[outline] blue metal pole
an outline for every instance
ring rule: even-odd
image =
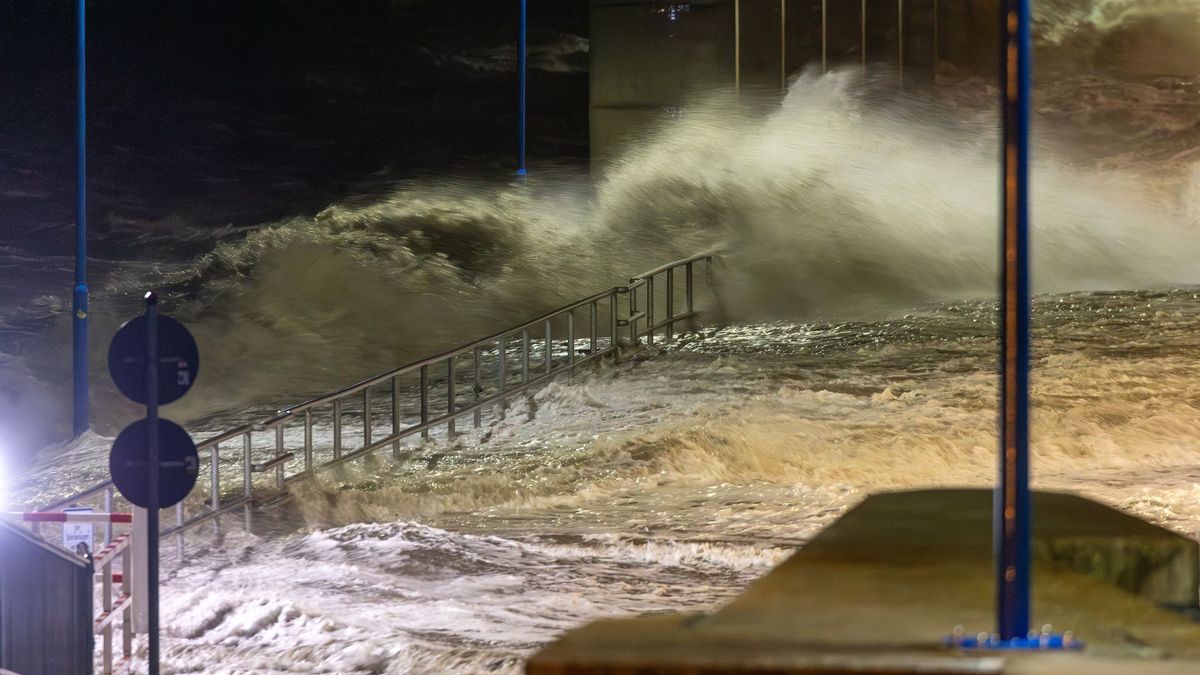
[[[520,15],[518,57],[519,83],[519,152],[517,174],[523,176],[527,174],[526,163],[527,96],[527,0],[520,0]]]
[[[86,0],[77,0],[78,51],[77,56],[77,165],[75,282],[73,293],[73,432],[77,437],[89,429],[88,392],[88,292],[86,266]]]
[[[1003,236],[1001,322],[1001,442],[1000,479],[995,500],[994,529],[996,552],[998,632],[1002,641],[1026,638],[1030,623],[1030,565],[1031,501],[1029,485],[1029,355],[1030,351],[1029,198],[1029,153],[1032,77],[1031,0],[1004,0],[1002,6],[1001,92],[1003,113]]]

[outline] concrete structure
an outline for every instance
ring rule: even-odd
[[[1073,631],[1089,645],[1084,652],[985,654],[959,651],[942,645],[959,624],[971,635],[993,628],[992,490],[931,490],[871,496],[727,606],[712,614],[664,615],[597,622],[572,632],[528,661],[529,675],[634,675],[768,673],[1200,673],[1200,624],[1175,610],[1197,607],[1200,549],[1196,542],[1092,501],[1065,494],[1035,493],[1034,606],[1036,624]]]
[[[998,40],[996,0],[698,0],[667,2],[660,0],[591,0],[591,155],[599,164],[619,153],[623,144],[652,128],[657,121],[684,113],[690,101],[714,89],[777,94],[784,90],[788,79],[807,67],[830,68],[853,65],[895,77],[899,86],[923,86],[934,82],[935,63],[985,70],[994,69]]]
[[[90,561],[70,554],[39,539],[20,527],[0,521],[0,666],[25,675],[88,675],[93,672],[93,567]]]

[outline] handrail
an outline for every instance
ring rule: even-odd
[[[456,421],[471,414],[475,428],[481,428],[484,410],[494,408],[493,417],[504,416],[508,400],[560,375],[606,357],[621,358],[622,350],[641,344],[643,337],[651,347],[660,331],[671,341],[677,322],[693,322],[699,317],[694,296],[694,266],[705,263],[711,292],[712,266],[719,253],[715,250],[668,263],[631,278],[628,286],[617,286],[563,306],[499,332],[383,372],[350,385],[283,408],[266,419],[238,426],[198,442],[197,451],[209,454],[209,494],[204,511],[186,516],[183,502],[175,506],[175,525],[163,531],[179,535],[187,528],[233,510],[259,503],[254,495],[254,475],[275,469],[275,489],[282,492],[288,483],[311,476],[314,471],[342,464],[391,445],[397,454],[402,440],[419,433],[427,439],[432,428],[445,426],[450,437],[456,436]],[[37,509],[47,511],[104,494],[105,510],[110,512],[115,495],[111,479]],[[319,410],[332,413],[332,445],[318,458],[314,435],[314,416]],[[391,418],[391,432],[376,438],[376,389],[390,384],[390,411],[383,410],[383,419]],[[405,421],[403,375],[419,377],[413,419]],[[273,431],[275,436],[271,454],[262,461],[254,462],[254,436]],[[344,449],[345,416],[359,417],[361,445]],[[287,424],[303,422],[303,448],[288,449],[284,434]],[[241,488],[231,495],[222,491],[222,480],[240,464]],[[428,400],[432,382],[446,392],[442,410],[433,413]],[[241,438],[241,462],[221,462],[223,448]],[[684,272],[683,312],[675,312],[677,270]],[[584,335],[577,334],[577,314],[586,314]],[[665,316],[655,316],[656,300],[665,302]],[[554,327],[566,323],[566,335],[555,338]],[[302,470],[287,474],[292,462],[303,462]],[[629,300],[623,317],[618,301],[622,295]],[[344,409],[347,401],[359,408],[349,413]],[[586,345],[587,356],[579,354],[580,341]],[[609,328],[602,340],[599,325]],[[601,304],[608,316],[602,322]],[[176,541],[182,556],[182,539]],[[458,369],[460,360],[469,368]]]
[[[280,410],[277,416],[272,421],[282,419],[285,414],[300,412],[311,407],[359,392],[368,387],[380,384],[396,376],[413,372],[422,366],[432,365],[449,358],[471,352],[476,347],[486,345],[512,333],[535,326],[558,315],[610,296],[615,289],[611,289],[559,308],[529,321],[434,356],[421,359],[365,379],[355,384],[316,397]]]

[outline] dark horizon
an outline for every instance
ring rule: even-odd
[[[127,254],[119,237],[103,238],[107,224],[178,217],[198,224],[247,226],[321,208],[370,184],[449,169],[505,171],[516,159],[516,2],[410,2],[366,0],[350,3],[321,2],[301,8],[285,0],[242,3],[219,0],[88,2],[89,218],[98,236],[96,256]],[[75,75],[74,1],[35,3],[0,1],[0,92],[0,167],[5,168],[0,189],[9,195],[9,207],[0,218],[0,236],[27,251],[49,254],[60,248],[45,240],[45,229],[57,230],[73,222]],[[530,156],[535,159],[578,161],[587,157],[586,53],[564,74],[531,65]],[[535,50],[565,34],[586,37],[587,3],[534,2],[530,8],[530,47]],[[472,58],[481,62],[480,72],[472,72]]]

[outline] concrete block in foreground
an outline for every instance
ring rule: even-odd
[[[1034,493],[1034,622],[1072,631],[1089,645],[1084,653],[960,653],[940,645],[957,624],[972,633],[994,629],[994,612],[990,490],[928,490],[872,495],[729,604],[713,614],[670,615],[599,621],[571,632],[528,660],[528,675],[604,675],[858,673],[1147,673],[1200,673],[1200,624],[1171,609],[1195,608],[1200,597],[1200,546],[1194,541],[1095,502],[1068,494]]]

